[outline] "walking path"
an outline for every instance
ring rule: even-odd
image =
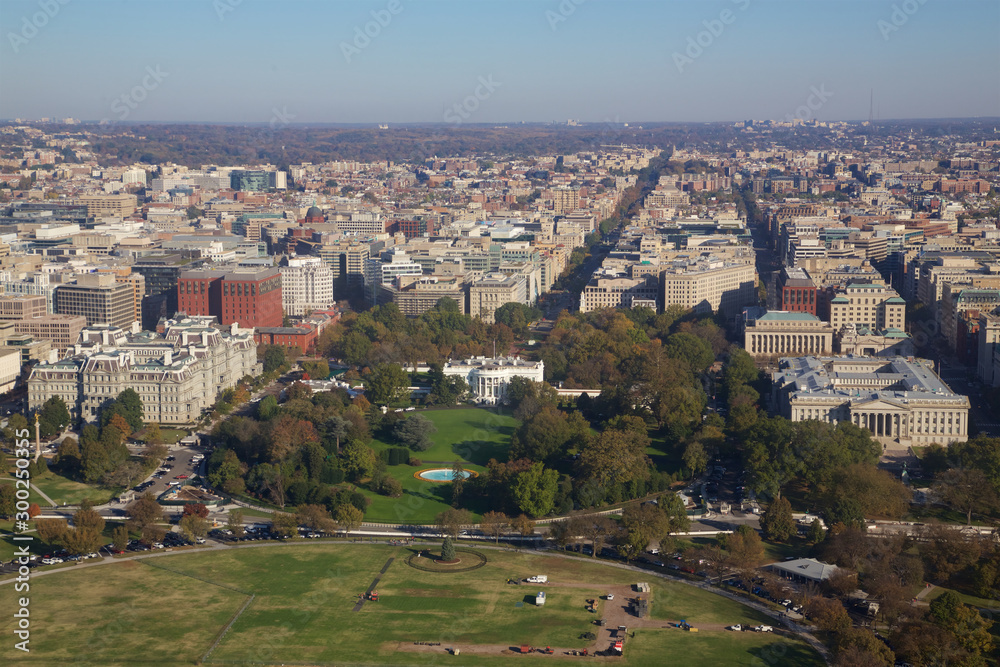
[[[50,506],[54,508],[58,507],[56,503],[40,489],[33,483],[31,483],[31,488],[50,504]]]

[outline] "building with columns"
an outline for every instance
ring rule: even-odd
[[[513,377],[520,376],[536,382],[544,382],[544,361],[526,361],[516,357],[494,358],[477,357],[470,359],[446,362],[442,372],[447,376],[461,376],[467,383],[474,398],[484,403],[500,403],[505,397],[508,384]]]
[[[834,423],[849,421],[870,431],[874,437],[885,445],[897,443],[904,446],[937,443],[945,445],[968,440],[969,401],[966,396],[954,393],[932,370],[932,362],[910,358],[813,357],[781,358],[779,370],[773,374],[772,400],[782,414],[793,421],[813,419]]]
[[[803,312],[769,311],[756,307],[744,309],[744,347],[754,358],[769,357],[831,354],[833,350],[833,327],[812,314]]]

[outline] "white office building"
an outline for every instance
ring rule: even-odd
[[[287,266],[280,266],[282,281],[282,303],[285,314],[289,316],[305,316],[316,310],[330,308],[334,303],[334,278],[332,269],[319,257],[288,258]]]

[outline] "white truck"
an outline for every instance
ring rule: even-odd
[[[527,578],[527,583],[547,583],[547,575],[535,575]]]

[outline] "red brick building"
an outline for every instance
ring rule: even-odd
[[[254,338],[258,345],[279,345],[289,348],[297,347],[304,353],[312,353],[317,337],[317,330],[307,326],[297,326],[295,327],[262,327],[255,330]]]
[[[182,272],[178,282],[178,310],[194,315],[211,315],[217,317],[221,325],[228,325],[235,322],[242,327],[280,327],[283,320],[280,271],[275,267],[250,268],[206,267]]]
[[[804,269],[796,267],[784,267],[779,277],[778,284],[781,303],[780,310],[791,312],[803,312],[817,316],[817,303],[818,299],[817,288]]]
[[[435,230],[433,221],[423,220],[408,220],[401,219],[394,220],[386,224],[386,232],[391,234],[402,233],[408,239],[428,235],[433,235]]]

